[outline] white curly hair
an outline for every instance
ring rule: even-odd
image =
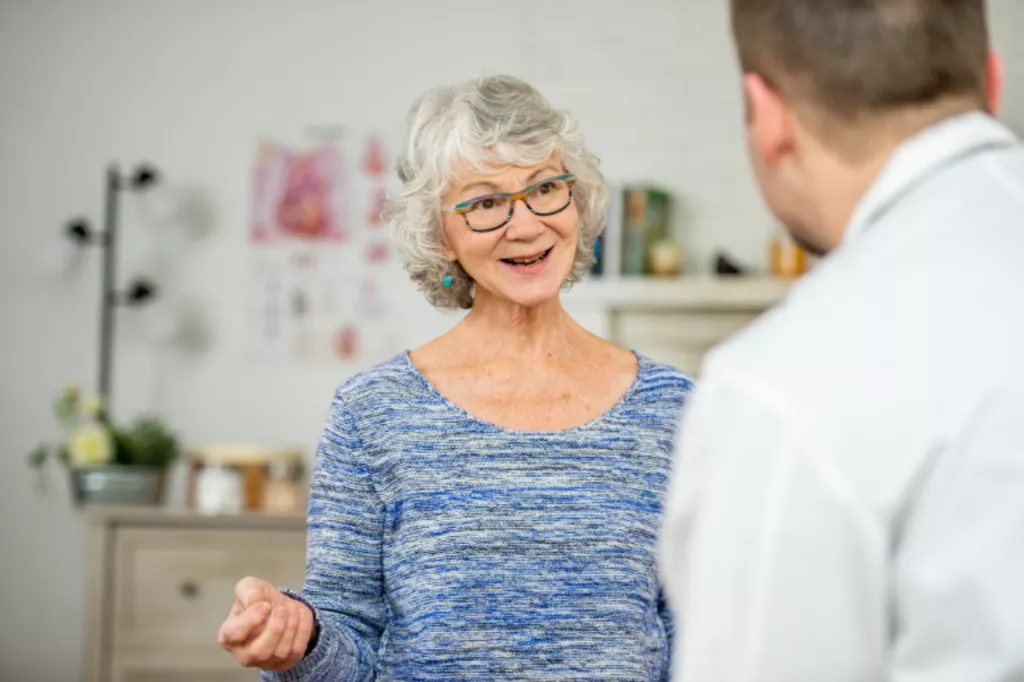
[[[557,152],[567,172],[577,177],[572,196],[579,213],[579,233],[575,258],[567,283],[579,282],[594,261],[594,243],[605,227],[608,189],[597,158],[586,149],[576,120],[566,112],[552,108],[536,89],[515,77],[501,75],[481,78],[455,86],[433,89],[415,100],[408,117],[408,138],[404,154],[398,159],[398,174],[403,186],[397,195],[390,197],[386,216],[399,257],[413,281],[435,307],[446,309],[464,309],[472,307],[474,282],[461,266],[447,259],[443,249],[441,197],[445,194],[458,160],[483,172],[500,172],[500,166],[528,166],[541,163]],[[451,287],[442,284],[446,273],[452,275]]]

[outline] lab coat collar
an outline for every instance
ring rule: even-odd
[[[987,148],[1007,146],[1018,142],[1016,136],[1006,127],[988,114],[979,111],[956,116],[934,125],[915,135],[898,147],[855,209],[841,244],[847,245],[863,233],[920,181],[936,169],[959,158]]]

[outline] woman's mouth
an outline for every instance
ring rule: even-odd
[[[553,246],[544,251],[534,255],[516,258],[511,258],[501,259],[502,262],[518,270],[527,270],[536,267],[545,261],[553,250]]]

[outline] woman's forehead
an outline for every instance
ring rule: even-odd
[[[514,191],[520,189],[529,181],[544,175],[548,170],[552,174],[558,174],[563,171],[557,154],[552,154],[548,159],[540,163],[528,165],[500,165],[487,162],[480,164],[471,164],[460,158],[454,165],[449,188],[456,192],[472,185],[491,185],[502,188],[509,187]]]

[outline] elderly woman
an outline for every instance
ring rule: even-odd
[[[606,210],[607,190],[595,157],[586,150],[574,119],[550,106],[532,87],[511,77],[493,77],[425,94],[412,108],[407,149],[398,169],[404,188],[390,206],[390,225],[408,271],[435,306],[470,310],[446,335],[351,378],[337,390],[316,459],[308,516],[307,578],[301,594],[252,578],[239,582],[236,601],[220,632],[220,643],[244,665],[261,668],[267,680],[665,680],[673,627],[659,588],[655,559],[656,536],[676,424],[691,384],[680,372],[613,345],[585,331],[561,308],[560,291],[587,271]]]

